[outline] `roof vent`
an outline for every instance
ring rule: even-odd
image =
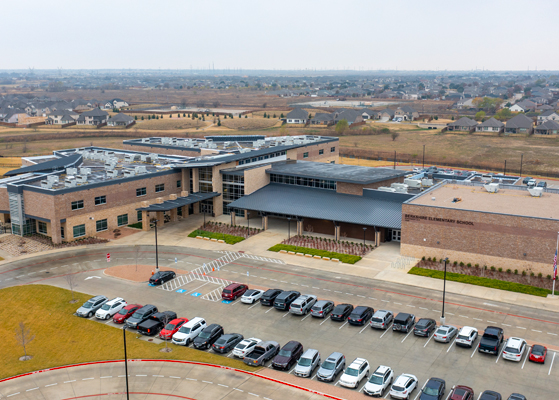
[[[543,188],[541,187],[528,187],[528,191],[532,197],[541,197],[543,193]]]
[[[42,188],[51,189],[54,183],[47,180],[42,180],[41,182],[41,186]]]
[[[147,171],[146,166],[136,166],[135,169],[135,174],[143,174],[147,173]]]
[[[67,168],[66,171],[66,175],[76,175],[78,172],[77,168]]]
[[[143,143],[150,143],[150,138],[142,138],[141,141]]]
[[[434,201],[436,200],[436,197],[431,197],[431,200]]]
[[[135,175],[135,170],[128,169],[124,169],[123,171],[124,177],[130,177]]]
[[[492,193],[497,193],[499,189],[499,184],[497,183],[490,183],[483,185],[483,186],[487,192]]]
[[[76,187],[76,185],[77,183],[75,179],[70,178],[66,178],[64,182],[65,186],[65,187],[69,188]]]
[[[85,175],[76,175],[75,179],[77,183],[84,184],[82,183],[87,183],[87,176]]]
[[[59,176],[57,175],[48,175],[47,177],[47,181],[53,184],[55,184],[59,183]]]
[[[108,170],[106,172],[108,178],[116,178],[118,175],[118,170],[112,169]]]
[[[90,175],[91,173],[91,168],[90,168],[83,167],[79,169],[80,176],[81,175]]]

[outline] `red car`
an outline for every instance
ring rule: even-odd
[[[121,324],[125,322],[125,320],[132,316],[136,310],[142,308],[142,305],[138,304],[130,304],[123,308],[116,314],[114,315],[113,320],[114,323]]]
[[[222,298],[226,300],[235,300],[239,297],[243,295],[248,289],[248,286],[243,284],[237,283],[233,283],[224,288],[222,292]]]
[[[162,339],[170,340],[175,333],[179,330],[181,326],[187,322],[188,322],[188,318],[176,318],[171,321],[160,331],[159,336]]]
[[[545,361],[547,353],[547,349],[545,346],[539,345],[533,345],[529,354],[529,360],[534,362],[541,363],[545,363]]]
[[[475,400],[474,397],[474,392],[472,388],[465,386],[461,385],[457,385],[453,387],[449,397],[448,400]]]

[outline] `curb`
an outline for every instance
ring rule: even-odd
[[[228,370],[249,375],[284,385],[335,400],[344,400],[344,399],[317,391],[269,377],[264,376],[256,373],[242,370],[235,368],[217,365],[213,364],[179,360],[169,360],[147,359],[130,359],[129,362],[165,362],[195,365],[204,366]],[[87,362],[85,363],[73,364],[45,369],[22,374],[2,379],[0,382],[1,383],[23,377],[46,372],[64,369],[90,365],[114,363],[121,363],[125,360],[104,360],[106,361]]]

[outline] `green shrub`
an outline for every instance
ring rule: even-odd
[[[433,260],[432,259],[431,257],[428,257],[428,260],[429,262]]]
[[[463,264],[465,263],[461,262],[458,264],[462,267],[465,265]]]
[[[531,271],[530,274],[531,278],[532,277],[535,275],[534,272]]]
[[[512,272],[510,268],[505,271],[510,274]]]
[[[433,257],[432,261],[435,262],[437,261],[437,258],[435,257]]]
[[[141,221],[133,224],[128,225],[128,227],[140,229],[142,229],[142,225],[143,226]]]
[[[540,272],[539,274],[538,272],[538,278],[542,278],[543,276],[544,275]]]
[[[552,276],[549,274],[545,277],[549,280],[551,280]]]
[[[458,264],[457,260],[456,262],[455,260],[453,263],[454,266],[457,266]]]
[[[471,267],[472,266],[470,262],[469,264],[468,262],[467,267]]]
[[[245,240],[245,238],[238,236],[224,234],[205,231],[203,230],[195,230],[189,234],[188,237],[193,237],[200,236],[218,239],[219,240],[224,240],[228,244],[235,244]]]
[[[514,274],[518,274],[518,269],[515,269],[514,272]]]
[[[446,277],[447,280],[480,286],[504,290],[514,292],[527,294],[544,297],[551,293],[551,290],[531,286],[522,284],[481,277],[466,275],[457,273],[447,272]],[[433,270],[416,267],[412,267],[408,273],[410,274],[429,277],[437,279],[443,279],[444,275],[444,271]]]
[[[495,271],[495,267],[493,266],[490,267],[491,271]]]
[[[479,264],[476,263],[475,266],[477,268],[479,268]]]
[[[424,255],[421,259],[423,261],[427,260],[426,259]]]
[[[499,267],[498,270],[500,272],[504,271],[503,270],[502,267]]]
[[[526,274],[527,274],[525,270],[522,271],[522,276],[526,276]]]
[[[270,251],[278,252],[281,250],[300,252],[307,254],[316,255],[323,257],[335,258],[339,259],[342,263],[354,264],[363,258],[359,256],[344,254],[340,253],[332,252],[310,248],[291,245],[277,244],[268,249]]]

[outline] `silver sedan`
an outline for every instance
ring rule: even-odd
[[[450,325],[441,325],[436,331],[434,335],[434,340],[440,342],[447,343],[451,341],[457,334],[458,333],[458,329],[454,326]]]

